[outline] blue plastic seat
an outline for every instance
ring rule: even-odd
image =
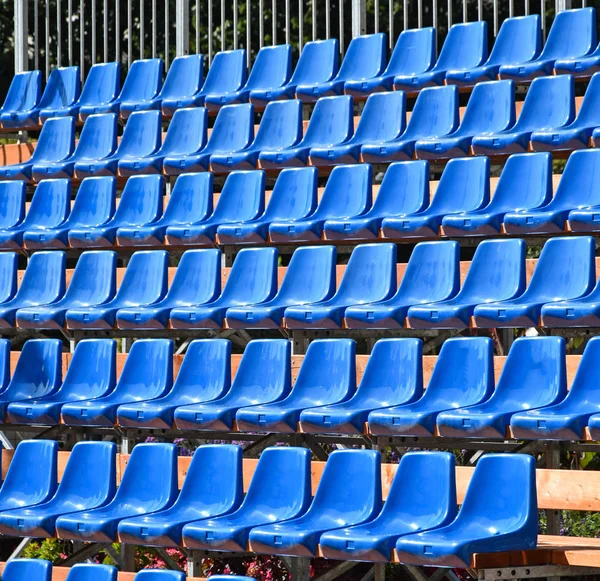
[[[211,114],[217,112],[222,106],[239,102],[238,97],[241,88],[245,85],[247,79],[246,52],[245,48],[219,52],[214,56],[202,89],[194,101],[197,106],[205,106]]]
[[[478,461],[461,509],[453,522],[445,527],[400,537],[396,545],[396,553],[400,562],[430,566],[467,568],[471,566],[471,558],[474,553],[485,553],[534,550],[537,546],[538,518],[535,472],[535,458],[524,454],[488,454]]]
[[[163,396],[171,390],[173,382],[173,341],[165,339],[138,339],[133,344],[126,360],[125,365],[114,390],[104,395],[90,399],[79,400],[64,404],[61,413],[63,422],[67,425],[78,426],[114,426],[117,418],[117,410],[120,405],[132,402],[147,400]]]
[[[413,158],[415,144],[419,139],[443,137],[455,131],[459,125],[459,112],[458,89],[455,85],[444,87],[435,87],[424,89],[419,93],[405,131],[398,138],[382,143],[364,144],[361,148],[361,156],[363,161],[369,163],[378,163],[397,160],[407,161]]]
[[[94,160],[76,160],[74,167],[75,178],[81,179],[91,176],[116,176],[118,165],[121,160],[132,159],[151,156],[157,152],[161,145],[161,111],[140,111],[130,115],[119,144],[115,152],[110,156]]]
[[[531,134],[531,146],[536,151],[553,151],[583,149],[587,148],[594,130],[600,126],[600,115],[598,111],[600,107],[600,75],[594,75],[589,83],[578,114],[574,121],[567,126],[536,131]]]
[[[260,151],[279,151],[295,146],[302,138],[303,133],[302,118],[302,103],[298,100],[291,100],[287,101],[275,101],[268,104],[265,109],[255,138],[250,146],[238,151],[223,151],[215,153],[210,156],[210,166],[213,172],[228,172],[234,170],[240,170],[256,169]]]
[[[162,81],[164,73],[164,64],[162,59],[156,58],[152,59],[142,59],[134,61],[129,68],[127,75],[120,94],[117,100],[120,116],[125,119],[129,118],[131,114],[137,111],[146,111],[152,109],[160,109],[160,102],[156,99],[162,87]]]
[[[252,104],[240,104],[238,105],[225,106],[220,109],[205,147],[196,152],[171,154],[163,158],[163,170],[169,175],[177,175],[178,173],[208,171],[211,156],[215,154],[225,154],[229,156],[240,154],[250,146],[254,139],[254,109]]]
[[[503,131],[477,135],[472,140],[472,147],[475,155],[501,155],[524,152],[528,151],[531,136],[533,132],[546,130],[559,129],[569,125],[575,118],[574,87],[573,77],[565,75],[563,76],[534,79],[528,91],[520,114],[515,125]]]
[[[361,146],[368,144],[385,143],[399,138],[406,128],[406,96],[403,91],[372,94],[368,98],[360,118],[358,126],[353,136],[342,145],[318,146],[311,148],[309,158],[312,165],[317,166],[328,166],[346,163],[356,163],[360,161]]]
[[[296,250],[293,254],[282,282],[275,297],[269,301],[256,305],[232,307],[226,310],[226,323],[228,328],[235,329],[264,328],[277,328],[281,326],[285,309],[290,306],[316,303],[330,299],[334,295],[336,288],[336,249],[332,246],[320,246],[316,247],[302,247]]]
[[[184,108],[174,112],[162,144],[157,151],[148,155],[142,155],[138,157],[129,156],[118,161],[118,172],[120,176],[127,177],[143,174],[163,174],[163,160],[168,157],[172,159],[180,156],[195,155],[206,146],[207,140],[208,114],[205,108]]]
[[[85,121],[89,115],[104,113],[118,113],[118,107],[116,100],[119,94],[121,83],[121,66],[120,62],[111,62],[107,63],[97,63],[92,66],[87,74],[85,83],[82,90],[81,95],[73,107],[77,112],[81,120]]]
[[[516,340],[512,345],[496,388],[493,394],[487,401],[472,406],[449,410],[440,414],[437,419],[437,425],[440,436],[461,437],[505,438],[512,414],[556,404],[567,395],[565,344],[563,337],[524,337]]]
[[[205,339],[191,341],[171,391],[162,397],[147,401],[142,401],[121,405],[117,411],[119,425],[126,428],[148,428],[169,429],[173,426],[175,409],[181,406],[207,402],[223,397],[231,387],[231,343],[224,339]]]
[[[246,551],[249,532],[254,527],[264,524],[290,519],[304,514],[311,502],[311,474],[310,451],[305,448],[283,447],[271,447],[264,450],[259,459],[247,492],[240,507],[231,514],[191,522],[183,527],[183,543],[187,548],[231,551]]]
[[[11,252],[2,252],[0,255],[0,304],[5,303],[12,299],[15,295],[17,291],[18,263],[18,254]]]
[[[425,87],[442,85],[448,71],[452,71],[456,74],[461,71],[469,71],[484,64],[488,55],[487,48],[488,42],[487,23],[483,21],[452,25],[434,67],[424,71],[406,72],[408,73],[395,76],[394,83],[395,90],[402,90],[408,93],[414,93]]]
[[[402,338],[400,339],[381,339],[375,343],[356,393],[347,401],[305,409],[300,414],[299,420],[302,432],[320,434],[327,433],[360,434],[364,432],[369,413],[376,409],[414,402],[423,395],[422,363],[422,342],[418,339]]]
[[[22,581],[25,579],[32,581],[52,581],[52,563],[46,560],[29,558],[16,558],[8,561],[5,566],[2,573],[2,578],[6,581]]]
[[[22,401],[14,401],[8,405],[7,416],[12,423],[20,424],[53,425],[59,424],[62,406],[67,403],[76,402],[101,397],[112,391],[116,383],[116,341],[109,339],[85,339],[78,343],[73,354],[64,380],[58,389],[49,395],[45,395],[39,398]]]
[[[419,139],[415,145],[415,153],[418,158],[435,160],[466,156],[470,153],[471,143],[474,137],[482,134],[499,132],[512,128],[515,123],[515,100],[514,85],[512,81],[495,81],[478,84],[475,86],[469,99],[465,113],[458,129],[444,137]]]
[[[494,195],[486,206],[478,210],[447,215],[442,220],[443,233],[447,236],[459,237],[466,236],[497,235],[501,233],[506,213],[514,212],[520,213],[538,209],[549,203],[552,198],[552,156],[548,153],[525,153],[512,155],[508,158],[496,187]]]
[[[455,475],[455,459],[452,454],[445,452],[408,452],[401,457],[384,506],[378,517],[369,522],[324,533],[319,542],[321,552],[326,558],[344,560],[358,560],[376,562],[387,562],[391,560],[392,552],[399,538],[408,534],[434,529],[450,524],[456,516],[457,510]],[[427,478],[423,479],[422,474],[427,474]]]
[[[356,392],[356,345],[352,339],[320,339],[310,343],[297,378],[291,391],[276,399],[257,401],[257,405],[248,404],[238,411],[235,417],[237,426],[240,431],[266,431],[270,433],[295,433],[303,410],[317,406],[323,406],[349,400]]]
[[[65,317],[67,310],[75,308],[86,308],[100,306],[113,299],[116,291],[116,266],[117,258],[116,253],[109,251],[90,251],[82,253],[77,263],[70,282],[63,298],[51,304],[21,308],[16,313],[16,324],[18,328],[33,329],[63,329],[65,325]]]
[[[69,570],[67,577],[68,581],[117,581],[117,571],[116,567],[110,565],[106,565],[86,563],[79,563],[72,566]]]
[[[36,400],[52,394],[59,389],[62,379],[62,342],[57,339],[32,339],[25,342],[15,369],[9,384],[0,394],[0,415],[4,423],[8,406],[11,402]],[[40,499],[39,503],[46,499]],[[17,503],[17,507],[22,505]]]
[[[571,10],[565,10],[556,14],[543,49],[540,56],[529,62],[517,64],[507,64],[500,67],[499,74],[501,78],[510,78],[521,81],[528,81],[540,76],[551,75],[555,64],[558,59],[580,58],[589,55],[594,49],[597,43],[596,32],[596,12],[594,8],[582,8]]]
[[[434,197],[429,206],[422,211],[407,215],[394,216],[383,218],[381,226],[384,237],[389,238],[422,237],[433,237],[438,236],[443,218],[448,215],[478,210],[486,206],[490,200],[490,162],[489,158],[481,156],[470,158],[458,158],[450,160],[444,170]]]
[[[142,515],[158,511],[170,507],[176,499],[178,491],[177,480],[177,448],[174,444],[152,443],[148,444],[139,444],[134,447],[122,477],[121,482],[112,501],[102,507],[73,513],[59,517],[56,522],[56,530],[58,538],[111,543],[117,540],[117,528],[120,521],[129,517]]]
[[[242,466],[242,448],[236,445],[201,445],[196,450],[186,474],[181,491],[176,501],[170,508],[143,516],[127,518],[119,523],[118,532],[120,541],[131,544],[175,546],[182,546],[182,528],[189,522],[226,515],[238,509],[243,499]]]
[[[376,435],[405,435],[427,437],[434,436],[437,416],[444,411],[473,405],[487,400],[492,394],[494,387],[493,341],[486,337],[449,338],[442,346],[426,390],[421,398],[415,402],[372,411],[368,416],[369,432]]]
[[[332,219],[345,220],[361,216],[370,209],[372,202],[372,167],[367,164],[356,164],[358,165],[337,166],[332,170],[320,201],[315,211],[303,218],[278,221],[272,221],[269,226],[269,233],[271,241],[281,243],[316,241],[322,239],[323,229],[327,221]]]
[[[475,307],[474,314],[476,326],[482,328],[495,327],[534,327],[538,325],[542,306],[548,303],[583,297],[593,290],[596,280],[594,255],[595,251],[595,241],[590,237],[558,237],[549,240],[545,243],[528,287],[523,294],[512,299],[496,302],[488,302]]]
[[[37,107],[41,97],[41,71],[26,71],[17,73],[13,77],[0,112],[0,118],[3,128],[8,129],[19,129],[21,126],[21,120],[31,119],[33,112]]]
[[[0,178],[7,180],[17,180],[32,181],[32,167],[39,164],[50,165],[67,160],[74,153],[75,129],[75,119],[71,117],[49,119],[42,128],[35,148],[30,159],[22,163],[0,166]]]
[[[290,82],[285,88],[295,94],[296,98],[305,103],[313,103],[323,95],[323,90],[338,72],[339,62],[339,43],[337,39],[332,38],[325,40],[316,40],[305,43]]]
[[[178,109],[196,105],[196,99],[200,92],[204,81],[204,56],[200,53],[176,57],[170,64],[164,84],[156,99],[165,117],[172,117]]]
[[[88,224],[78,225],[70,228],[68,232],[68,240],[71,247],[78,248],[90,248],[113,247],[119,239],[120,229],[148,226],[162,217],[163,199],[165,181],[162,175],[142,175],[131,177],[126,183],[118,206],[111,218],[94,227]]]
[[[197,202],[198,219],[194,220],[194,212],[189,215],[186,222],[166,226],[166,236],[170,245],[184,246],[189,245],[213,245],[218,228],[225,224],[235,224],[252,221],[263,215],[265,208],[265,198],[266,176],[264,171],[236,171],[228,175],[213,212],[209,216],[209,211],[212,207],[212,179],[209,186],[201,189],[203,195],[205,190],[211,198],[209,204]],[[181,216],[182,222],[185,216]]]
[[[205,402],[200,402],[178,407],[174,415],[176,427],[181,430],[202,430],[231,431],[237,412],[240,408],[282,400],[291,392],[291,346],[289,340],[263,339],[250,341],[246,347],[230,390],[222,397]]]
[[[365,244],[356,247],[352,253],[339,286],[334,296],[328,300],[313,304],[292,306],[286,308],[284,312],[285,326],[290,329],[321,328],[340,328],[347,308],[356,305],[381,301],[391,298],[397,290],[396,265],[396,246],[392,244]]]
[[[173,308],[180,308],[193,307],[215,301],[221,295],[221,252],[217,249],[187,250],[181,258],[169,290],[165,297],[160,301],[150,305],[124,307],[117,312],[116,322],[118,329],[168,329],[169,316]]]
[[[336,450],[329,456],[311,506],[304,515],[287,521],[260,526],[251,530],[249,537],[250,545],[254,552],[307,557],[316,557],[320,537],[325,532],[370,522],[379,514],[382,505],[381,492],[381,458],[379,452],[371,450]]]
[[[385,328],[403,328],[409,307],[428,302],[444,301],[455,296],[460,287],[459,245],[455,242],[424,242],[416,245],[395,295],[387,300],[352,306],[346,309],[344,317],[345,327],[354,329]]]
[[[269,238],[269,227],[271,223],[287,220],[302,220],[312,215],[317,207],[317,194],[318,170],[312,166],[304,168],[288,168],[281,171],[273,188],[269,202],[263,214],[253,219],[240,222],[221,223],[217,228],[217,238],[219,243],[223,245],[234,244],[266,243]]]
[[[80,510],[87,510],[99,507],[111,501],[116,491],[116,444],[108,442],[78,442],[72,449],[56,492],[50,500],[31,507],[17,508],[0,513],[0,532],[4,535],[52,538],[54,534],[56,520],[59,516]]]
[[[23,181],[0,181],[0,246],[4,247],[5,232],[17,229],[19,225],[25,217],[26,201],[26,183]]]
[[[66,324],[68,329],[113,329],[115,325],[117,310],[128,307],[137,307],[151,305],[163,299],[167,291],[168,283],[168,253],[164,251],[138,251],[132,255],[121,283],[114,298],[107,302],[100,305],[72,308],[68,309],[65,315]]]
[[[597,181],[600,177],[600,151],[595,149],[575,151],[568,159],[555,194],[546,204],[536,209],[530,209],[506,213],[504,217],[504,226],[508,234],[559,233],[565,231],[565,222],[569,218],[569,224],[574,231],[593,231],[595,227],[594,222],[595,207],[600,205],[600,197],[597,190]]]
[[[351,96],[344,95],[319,99],[315,106],[303,138],[296,145],[284,149],[266,150],[261,151],[258,158],[260,166],[264,169],[274,169],[286,167],[301,167],[307,165],[311,149],[317,147],[330,147],[345,143],[353,134],[353,100]]]
[[[56,219],[45,226],[43,221],[27,219],[28,229],[22,231],[23,247],[30,250],[57,248],[64,249],[69,247],[68,235],[70,230],[74,229],[90,231],[107,223],[114,215],[116,203],[116,178],[107,176],[86,178],[81,183],[70,213],[67,218],[59,222],[62,213]],[[38,186],[39,189],[51,184],[53,180],[47,180]],[[70,193],[69,189],[66,203],[69,203]]]
[[[473,86],[476,82],[496,80],[501,66],[510,66],[517,67],[523,64],[528,63],[539,56],[542,46],[542,38],[540,22],[540,16],[536,14],[525,16],[508,18],[503,21],[489,57],[486,62],[479,66],[464,70],[448,70],[445,77],[447,83],[465,87]]]
[[[429,163],[425,161],[393,162],[387,169],[375,200],[371,208],[361,216],[346,219],[332,218],[326,220],[323,229],[326,240],[369,240],[378,238],[383,219],[390,216],[401,216],[423,211],[429,205]]]
[[[66,258],[64,252],[38,252],[31,255],[20,286],[14,297],[0,304],[0,328],[14,328],[16,321],[16,313],[19,309],[27,307],[36,307],[44,305],[50,305],[60,300],[65,292],[65,276]]]
[[[520,439],[569,440],[580,440],[584,438],[589,418],[600,411],[600,402],[597,392],[600,385],[597,362],[600,348],[600,337],[593,337],[588,343],[579,364],[572,386],[563,400],[553,405],[530,410],[526,409],[511,416],[510,425],[513,437]]]
[[[288,44],[263,47],[259,50],[246,83],[240,92],[240,101],[249,101],[260,110],[264,108],[269,102],[292,96],[287,86],[292,73],[292,47]]]
[[[50,178],[73,178],[75,163],[93,162],[106,159],[114,154],[117,147],[117,118],[116,114],[89,115],[81,132],[80,138],[73,154],[62,162],[45,162],[35,163],[32,167],[32,177],[35,182]]]
[[[526,246],[524,240],[515,239],[511,240],[485,240],[478,245],[462,288],[455,297],[440,302],[420,304],[409,307],[407,315],[409,327],[416,329],[439,328],[468,328],[475,308],[479,304],[515,299],[523,294],[526,286],[526,270],[525,266]]]
[[[186,579],[185,573],[182,571],[158,569],[145,569],[138,572],[134,577],[134,581],[185,581]]]

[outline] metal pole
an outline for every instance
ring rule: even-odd
[[[403,0],[403,30],[404,30],[408,29],[408,0]]]
[[[177,56],[181,56],[189,54],[189,0],[176,0],[176,52]]]
[[[28,53],[27,49],[28,29],[28,2],[20,0],[15,0],[14,5],[14,41],[15,45],[14,56],[14,60],[15,72],[20,72],[28,70]],[[36,13],[37,11],[37,3],[36,5]],[[36,57],[37,59],[37,50]],[[36,38],[37,41],[37,33]]]
[[[170,27],[169,4],[168,0],[165,4],[165,64],[168,69],[169,63],[169,53],[170,44],[169,33]]]
[[[68,58],[69,66],[73,66],[73,53],[72,30],[72,0],[68,0],[67,6],[68,18]]]
[[[120,18],[120,0],[116,0],[115,5],[115,60],[120,63],[121,59],[121,46],[120,41],[121,41]]]
[[[272,0],[272,18],[271,16],[272,24],[272,44],[274,47],[277,43],[277,13],[276,0]]]
[[[340,0],[339,7],[339,49],[341,54],[343,54],[345,46],[344,41],[344,27],[345,23],[344,14],[344,0]]]
[[[483,0],[478,0],[478,19],[480,22],[483,18]]]
[[[394,46],[394,4],[393,0],[389,0],[388,10],[389,18],[389,47],[391,51]]]
[[[103,9],[103,40],[104,56],[103,61],[108,63],[108,5],[108,1],[104,0]]]
[[[447,16],[448,24],[448,31],[452,25],[453,20],[452,11],[452,0],[448,0],[448,12]]]
[[[423,7],[422,0],[418,0],[418,28],[422,28],[423,26]]]
[[[196,9],[195,32],[195,36],[196,46],[195,50],[196,54],[201,54],[200,45],[200,24],[199,26],[200,20],[200,0],[196,0]],[[168,28],[168,20],[166,25]]]
[[[542,38],[544,43],[545,43],[546,37],[546,4],[545,0],[542,0],[541,13],[541,18]]]
[[[92,0],[91,8],[92,28],[92,44],[91,65],[95,64],[97,52],[96,51],[96,0]]]
[[[316,0],[312,0],[312,41],[316,40],[317,36],[317,9]]]
[[[50,0],[46,0],[45,5],[45,30],[46,34],[45,41],[45,60],[46,76],[46,80],[48,79],[50,72],[50,29],[49,25],[50,21],[50,15],[49,11],[50,5]]]
[[[467,5],[466,0],[463,0],[463,23],[465,23],[468,21],[467,14]]]
[[[264,41],[264,0],[259,0],[259,49],[263,47]]]
[[[144,23],[144,6],[145,2],[144,0],[140,0],[140,16],[139,31],[140,39],[139,37],[140,45],[140,59],[144,59],[144,46],[145,34]]]
[[[291,23],[290,4],[290,0],[286,0],[285,5],[285,32],[286,44],[290,44],[291,40]]]
[[[380,8],[379,4],[379,0],[375,0],[374,3],[374,32],[377,33],[379,32],[379,12]]]
[[[151,11],[152,9],[152,58],[156,58],[156,53],[157,45],[156,47],[157,35],[157,28],[156,5],[156,0],[152,0]]]
[[[224,51],[226,46],[225,41],[225,0],[221,0],[221,50]]]
[[[249,69],[251,62],[251,0],[246,0],[246,43],[247,61],[247,65]]]
[[[366,0],[352,0],[352,34],[353,38],[365,34],[366,28]]]
[[[233,5],[233,21],[234,49],[237,50],[238,48],[238,0],[234,0]]]
[[[208,24],[208,28],[207,32],[208,38],[208,60],[210,65],[212,61],[212,51],[213,29],[212,4],[212,0],[208,0],[208,8],[207,12]]]
[[[56,3],[57,9],[57,65],[59,68],[62,64],[62,19],[61,0],[57,0],[57,5]]]
[[[132,41],[133,24],[132,23],[132,0],[128,0],[128,56],[127,60],[129,69],[131,67],[133,46]]]
[[[325,33],[326,39],[329,39],[331,35],[331,25],[330,18],[331,14],[330,13],[331,11],[330,0],[326,0],[325,5]]]
[[[432,16],[433,16],[432,20],[432,24],[433,26],[436,30],[436,39],[437,41],[437,36],[438,16],[438,0],[433,0],[432,9]]]
[[[494,0],[493,5],[493,11],[494,31],[494,37],[496,37],[498,33],[498,18],[499,20],[498,11],[498,0]]]
[[[38,0],[35,0],[34,3],[34,69],[39,71],[39,13]],[[15,0],[15,3],[20,5],[19,0]],[[20,46],[17,42],[15,46]],[[16,15],[17,10],[15,10]]]
[[[79,9],[79,17],[80,51],[80,72],[82,81],[84,77],[85,61],[85,39],[84,16],[84,0],[80,0]]]
[[[298,43],[299,53],[301,53],[303,46],[304,22],[303,0],[299,0],[298,3],[299,25],[299,34]],[[340,38],[340,44],[342,41]],[[341,31],[340,34],[341,36]]]

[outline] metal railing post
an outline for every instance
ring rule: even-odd
[[[571,9],[572,5],[571,0],[556,0],[555,5],[555,9],[556,13],[566,10]]]
[[[189,22],[190,18],[189,7],[189,0],[176,0],[176,55],[181,56],[189,54]]]
[[[15,72],[20,72],[28,70],[28,48],[27,44],[28,34],[28,3],[21,0],[14,0],[14,58]]]
[[[366,30],[366,0],[352,0],[352,38],[365,34]]]

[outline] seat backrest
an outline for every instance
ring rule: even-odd
[[[24,181],[0,181],[0,228],[7,228],[15,225],[21,222],[25,216],[26,200],[26,185]]]
[[[144,512],[151,512],[168,506],[176,499],[178,492],[177,465],[177,448],[174,444],[160,443],[141,443],[134,447],[123,474],[121,482],[112,504],[119,505],[126,504]]]
[[[215,300],[221,293],[221,252],[217,249],[199,249],[186,251],[181,258],[167,296],[165,300],[171,304],[179,302],[183,304],[201,304]]]
[[[557,76],[539,77],[533,80],[524,101],[521,113],[514,128],[515,131],[533,131],[560,127],[573,121],[575,117],[574,82],[572,75],[561,75]]]
[[[202,399],[206,401],[220,397],[229,390],[231,382],[231,342],[225,339],[196,339],[190,343],[176,378],[174,390],[181,395],[185,393],[196,398],[201,387]]]
[[[137,175],[129,178],[126,183],[122,194],[120,203],[115,212],[112,222],[116,224],[130,224],[143,225],[151,222],[162,215],[164,184],[164,177],[159,175]]]
[[[79,98],[81,87],[79,69],[76,65],[71,67],[57,68],[52,70],[48,79],[47,84],[39,104],[40,109],[51,108],[61,109],[73,104]]]
[[[595,242],[593,238],[585,236],[579,237],[559,237],[548,240],[544,245],[527,289],[522,298],[523,303],[531,301],[541,302],[580,297],[592,290],[596,282],[595,263]]]
[[[162,220],[167,224],[192,223],[203,219],[211,214],[213,210],[213,175],[210,171],[201,173],[195,173],[181,174],[177,179],[171,193],[169,201]]]
[[[515,154],[509,157],[500,176],[494,195],[488,207],[489,211],[513,211],[532,208],[548,203],[552,198],[552,158],[550,153],[546,152]]]
[[[14,299],[19,304],[33,301],[38,304],[45,304],[63,296],[65,291],[65,272],[66,260],[64,252],[43,251],[34,253],[31,257],[26,269],[20,286]]]
[[[264,203],[266,183],[266,173],[262,171],[236,171],[229,174],[225,182],[211,220],[217,223],[232,222],[241,222],[253,219],[260,215],[264,212]]]
[[[334,246],[314,246],[295,249],[278,292],[278,297],[305,303],[313,303],[331,298],[336,291],[336,271],[335,267],[336,257],[336,250]]]
[[[256,512],[262,514],[268,513],[268,518],[273,521],[299,516],[307,510],[312,500],[311,485],[311,471],[310,452],[307,448],[287,447],[269,447],[262,452],[251,480],[243,505],[244,512]],[[267,506],[269,511],[264,511]]]
[[[292,77],[290,81],[291,85],[315,85],[329,81],[337,74],[339,63],[339,44],[337,39],[328,39],[326,40],[318,40],[309,42],[304,45]]]
[[[444,170],[434,197],[427,212],[436,215],[455,212],[463,212],[477,209],[488,204],[490,199],[490,161],[488,157],[481,156],[469,158],[456,158],[449,161]]]
[[[71,226],[97,226],[103,224],[112,218],[115,212],[116,202],[116,178],[109,176],[87,177],[82,181],[77,193],[68,221]]]
[[[250,341],[247,345],[232,383],[231,393],[242,397],[248,396],[254,399],[258,398],[267,401],[279,396],[286,396],[291,390],[291,347],[289,341],[278,339],[257,339]]]
[[[600,107],[600,75],[594,74],[589,82],[585,95],[575,122],[578,125],[588,127],[595,127],[600,126],[600,115],[599,111]]]
[[[375,33],[356,37],[351,40],[336,78],[343,81],[368,79],[379,75],[384,71],[386,64],[386,35],[383,33]]]
[[[455,130],[459,124],[459,112],[458,87],[452,85],[439,87],[429,87],[420,91],[411,114],[403,139],[409,139],[416,140],[421,138],[445,135]]]
[[[388,65],[385,72],[386,75],[413,75],[428,71],[435,65],[437,51],[436,34],[435,28],[431,27],[427,27],[419,29],[408,29],[401,32],[397,40]]]
[[[87,563],[79,563],[72,566],[69,570],[67,577],[67,581],[117,581],[117,571],[116,567],[108,565],[93,564]]]
[[[90,305],[101,304],[110,300],[116,295],[116,253],[112,251],[88,251],[81,254],[78,260],[65,296],[65,302],[75,301],[81,304]]]
[[[178,109],[174,114],[172,118],[160,150],[160,155],[185,155],[198,152],[204,148],[207,142],[208,116],[206,108],[202,107],[192,108]]]
[[[79,159],[88,159],[95,160],[107,157],[115,152],[117,148],[117,115],[113,113],[106,114],[95,114],[88,117],[81,132],[79,141],[76,147],[74,156]]]
[[[69,215],[70,209],[71,187],[71,183],[69,179],[51,179],[44,180],[36,187],[28,213],[21,227],[25,230],[29,228],[41,228],[45,227],[50,228],[56,226],[65,220]]]
[[[437,62],[433,70],[445,71],[457,69],[461,70],[474,68],[481,64],[486,60],[488,52],[487,47],[488,38],[487,29],[487,24],[484,20],[479,22],[462,23],[451,26],[442,48]]]
[[[429,204],[430,195],[429,184],[430,171],[429,162],[425,160],[413,160],[415,161],[395,162],[388,166],[372,208],[372,213],[380,216],[410,214],[424,210]]]
[[[174,99],[180,97],[188,97],[197,94],[200,90],[204,81],[204,56],[200,53],[175,57],[170,66],[163,86],[160,92],[160,97],[164,99]]]
[[[318,170],[314,167],[307,167],[303,168],[289,168],[282,170],[276,181],[267,207],[263,217],[264,221],[272,222],[278,220],[300,219],[313,213],[317,205]]]
[[[320,219],[350,217],[358,216],[370,208],[372,201],[372,166],[368,164],[335,166],[329,177],[314,217]]]
[[[120,62],[110,62],[108,63],[97,63],[92,66],[87,75],[79,101],[79,105],[91,106],[109,103],[115,100],[119,94],[121,82],[121,66]]]
[[[503,21],[495,41],[490,55],[487,64],[492,65],[515,65],[525,63],[539,56],[542,45],[542,38],[539,14],[508,18]]]
[[[121,91],[119,98],[120,102],[136,102],[149,100],[157,96],[161,88],[164,71],[164,65],[162,59],[143,59],[134,61],[131,65]]]
[[[11,343],[9,339],[0,339],[0,392],[6,388],[10,382],[10,378],[11,364],[10,359],[11,347]]]
[[[541,59],[553,59],[585,56],[596,48],[597,41],[596,24],[596,12],[594,7],[583,8],[563,11],[556,15],[551,27],[541,55]]]
[[[269,103],[266,107],[253,143],[252,150],[261,151],[276,149],[281,149],[295,145],[302,139],[303,132],[302,117],[302,102],[296,99],[284,101],[274,101]]]
[[[112,339],[83,339],[78,343],[73,354],[60,393],[69,394],[76,394],[80,397],[86,394],[95,397],[102,393],[111,392],[116,384],[116,341]]]
[[[408,263],[403,277],[400,282],[398,294],[409,302],[433,302],[454,297],[460,288],[460,264],[459,260],[460,248],[456,241],[433,241],[420,243],[415,246]]]
[[[473,135],[483,133],[490,133],[504,130],[513,126],[516,120],[515,107],[515,88],[512,80],[501,80],[476,84],[469,99],[466,110],[457,134]]]
[[[397,287],[396,274],[396,245],[387,243],[380,244],[365,244],[355,247],[352,253],[335,297],[340,301],[348,302],[348,304],[360,304],[384,300],[391,297],[395,292]]]
[[[201,92],[204,94],[223,94],[233,92],[239,90],[246,82],[247,77],[246,56],[246,49],[236,49],[238,50],[222,51],[217,53],[214,57]]]
[[[116,158],[121,158],[125,156],[138,157],[143,157],[151,154],[158,150],[161,144],[161,112],[153,110],[151,111],[137,111],[132,113],[129,117],[116,153]]]
[[[236,301],[242,299],[245,304],[253,304],[267,300],[275,296],[277,289],[277,260],[278,254],[276,248],[243,248],[236,257],[221,296],[221,302]]]
[[[352,136],[353,132],[353,100],[351,96],[347,95],[340,96],[325,97],[318,100],[311,115],[304,137],[301,142],[302,145],[307,147],[312,146],[342,143]]]
[[[598,400],[597,394],[600,387],[600,367],[597,363],[600,355],[600,337],[594,337],[589,340],[586,346],[567,396],[567,400],[571,402],[578,401],[587,405],[595,405]]]
[[[491,339],[486,337],[450,338],[443,344],[422,400],[430,404],[437,405],[444,409],[462,407],[487,400],[494,391],[494,374],[493,343]]]
[[[29,558],[16,558],[7,562],[2,573],[2,578],[6,581],[22,581],[25,579],[31,579],[37,581],[51,581],[52,577],[52,563],[46,560]]]
[[[60,117],[48,119],[44,124],[39,136],[37,145],[30,160],[31,163],[50,162],[61,161],[71,156],[74,150],[75,121],[74,117]]]
[[[3,104],[1,112],[6,113],[16,111],[25,111],[34,108],[38,103],[41,97],[41,71],[27,71],[15,74],[12,80]]]
[[[167,292],[168,278],[167,274],[168,260],[168,253],[164,251],[138,251],[133,254],[128,264],[122,281],[117,293],[115,300],[120,303],[147,304],[162,299]]]
[[[375,93],[369,96],[361,115],[359,123],[352,141],[361,144],[370,144],[376,142],[384,142],[396,139],[406,130],[406,94],[402,91],[393,91],[395,92]]]
[[[289,44],[282,45],[267,46],[260,49],[256,57],[246,84],[245,88],[249,90],[268,89],[279,87],[286,84],[290,78],[292,66],[292,50]]]
[[[600,193],[597,186],[600,175],[600,150],[590,149],[588,150],[577,150],[570,155],[564,169],[554,197],[548,205],[548,209],[563,209],[568,210],[596,205],[600,204]]]
[[[138,572],[135,576],[134,581],[185,581],[186,578],[184,573],[180,571],[166,570],[156,570],[146,569]]]
[[[0,302],[5,302],[13,298],[17,291],[18,259],[18,254],[14,252],[7,252],[5,253],[0,253]]]
[[[226,152],[242,150],[250,144],[254,138],[254,109],[252,104],[238,104],[236,105],[228,105],[221,108],[218,113],[207,146],[204,151],[205,153]]]

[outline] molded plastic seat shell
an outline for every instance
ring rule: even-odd
[[[164,71],[164,64],[162,59],[156,58],[151,59],[142,59],[134,61],[131,65],[119,96],[117,100],[120,116],[127,120],[134,112],[147,111],[151,109],[160,109],[160,103],[156,98],[161,90]]]
[[[7,562],[2,573],[2,578],[6,581],[22,581],[26,579],[33,581],[52,581],[52,563],[46,560],[29,558],[15,558]]]
[[[25,71],[15,73],[12,79],[1,109],[0,110],[0,120],[4,128],[9,129],[16,129],[20,128],[21,119],[28,119],[33,115],[33,111],[37,108],[41,95],[41,71]]]
[[[73,106],[79,97],[81,88],[80,73],[78,66],[56,68],[52,70],[49,77],[37,110],[34,113],[27,121],[25,126],[34,127],[40,123],[44,123],[50,118],[77,115],[77,111]]]
[[[79,117],[82,121],[86,120],[88,116],[95,114],[108,113],[118,113],[118,107],[116,100],[120,91],[121,83],[121,66],[120,62],[110,62],[108,63],[97,63],[92,66],[87,74],[85,83],[78,101],[74,105],[77,109]]]
[[[196,106],[196,100],[201,90],[204,79],[204,56],[200,54],[190,54],[176,57],[170,64],[164,84],[156,98],[164,116],[172,117],[178,109]]]
[[[296,98],[305,103],[311,103],[316,101],[323,95],[324,89],[330,81],[334,78],[338,71],[340,50],[338,40],[334,38],[324,40],[316,40],[306,43],[303,48],[291,79],[286,89],[295,93]]]

